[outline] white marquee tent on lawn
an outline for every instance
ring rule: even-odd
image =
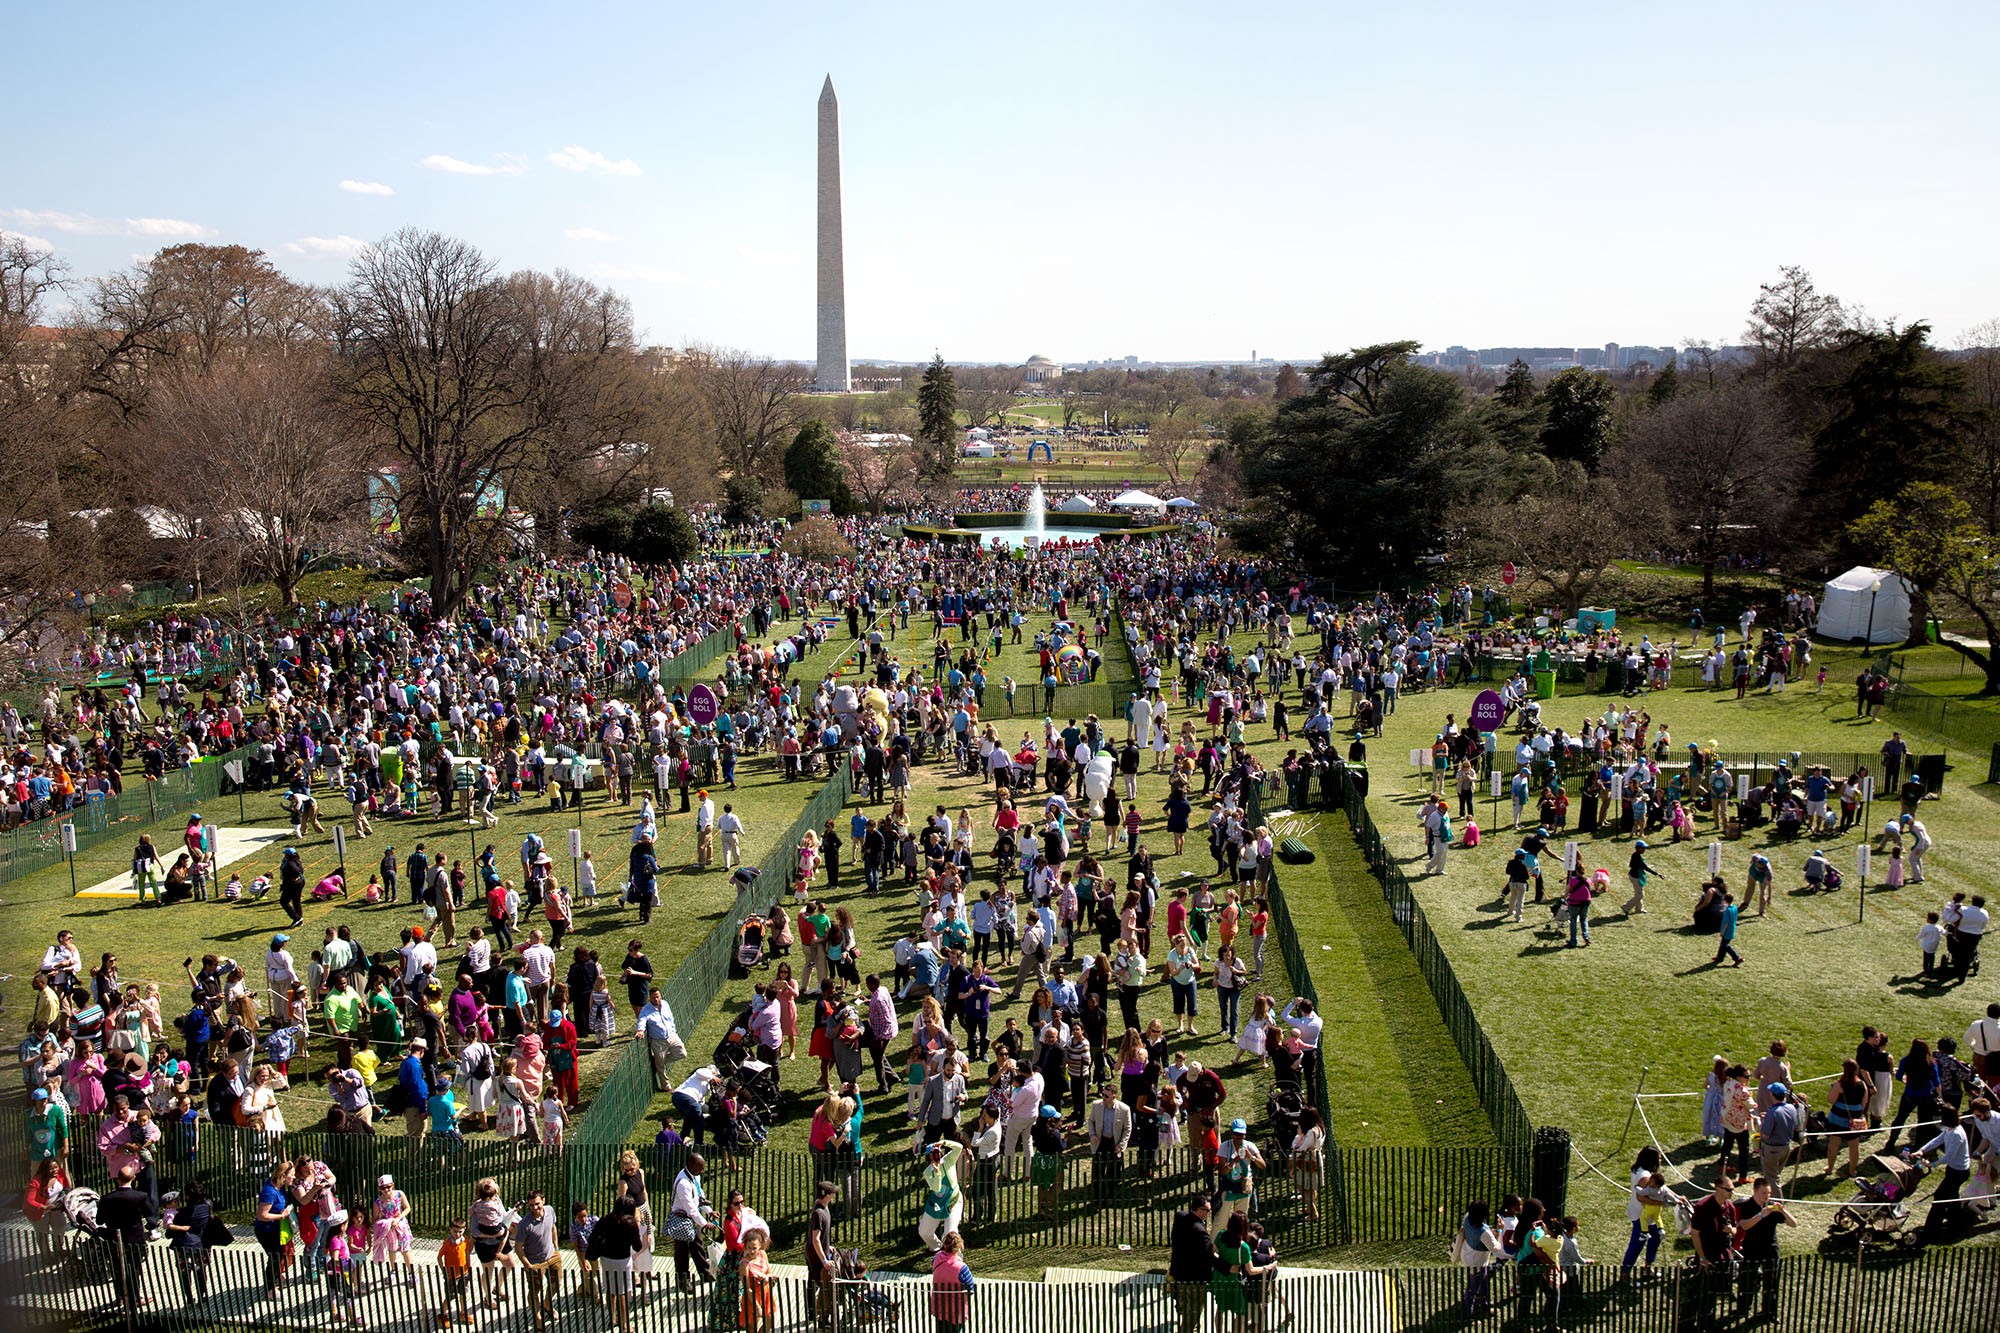
[[[1874,644],[1899,643],[1908,638],[1911,611],[1908,585],[1894,571],[1857,566],[1825,583],[1820,603],[1816,631],[1820,639]]]
[[[1165,507],[1165,501],[1142,490],[1133,489],[1125,492],[1109,501],[1109,507],[1124,509],[1161,509]]]

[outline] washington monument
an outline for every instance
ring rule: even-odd
[[[850,392],[851,386],[845,327],[844,283],[838,102],[829,74],[818,101],[817,178],[818,222],[817,249],[817,346],[816,388],[823,392]]]

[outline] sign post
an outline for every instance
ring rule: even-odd
[[[1712,878],[1721,875],[1722,846],[1720,842],[1712,841],[1708,846],[1708,873]]]
[[[698,683],[690,689],[686,702],[689,719],[698,726],[711,726],[718,720],[720,713],[720,704],[713,690],[705,684]]]
[[[344,858],[346,838],[344,824],[337,823],[332,831],[334,847],[339,863],[339,872],[344,887],[348,878]]]
[[[1864,841],[1857,849],[1857,869],[1859,881],[1857,892],[1858,910],[1858,923],[1865,923],[1865,905],[1867,881],[1872,865],[1872,848]]]
[[[578,881],[578,867],[583,851],[583,841],[581,828],[572,828],[569,832],[569,844],[572,861],[572,874],[571,885],[573,893]]]
[[[61,826],[60,839],[61,849],[68,863],[72,882],[72,897],[76,896],[78,891],[76,882],[75,859],[78,844],[75,827],[72,821],[65,820]]]

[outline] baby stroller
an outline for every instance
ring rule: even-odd
[[[739,1092],[739,1104],[746,1118],[754,1117],[764,1125],[774,1124],[780,1113],[781,1093],[776,1066],[753,1057],[742,1060],[735,1074]]]
[[[867,1276],[867,1265],[855,1248],[835,1249],[835,1286],[839,1309],[837,1321],[839,1327],[861,1327],[885,1324],[892,1326],[899,1324],[900,1301],[871,1282]]]
[[[750,1024],[751,1012],[747,1005],[732,1022],[713,1052],[712,1063],[726,1076],[736,1075],[743,1065],[755,1055],[756,1047]]]
[[[1279,1082],[1267,1097],[1267,1110],[1272,1128],[1271,1142],[1281,1145],[1289,1145],[1297,1134],[1300,1120],[1306,1106],[1296,1084],[1289,1082]]]
[[[1829,1234],[1835,1237],[1867,1238],[1872,1243],[1888,1242],[1907,1246],[1919,1243],[1922,1229],[1910,1226],[1909,1200],[1928,1168],[1926,1164],[1886,1153],[1872,1155],[1862,1165],[1861,1170],[1881,1179],[1865,1178],[1858,1173],[1854,1180],[1857,1192],[1855,1200],[1837,1210],[1829,1222]]]
[[[769,925],[763,917],[754,915],[742,921],[738,929],[738,944],[731,975],[739,977],[747,976],[750,969],[769,966],[770,962],[764,939]]]
[[[1567,934],[1571,910],[1564,898],[1560,898],[1548,904],[1549,913],[1542,926],[1542,933],[1561,938]]]
[[[100,1195],[87,1187],[73,1186],[61,1195],[61,1206],[70,1229],[82,1238],[75,1243],[63,1245],[73,1279],[80,1284],[94,1284],[113,1281],[114,1238],[109,1229],[101,1226],[97,1217]]]

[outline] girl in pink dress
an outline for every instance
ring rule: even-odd
[[[517,1039],[515,1047],[515,1068],[516,1076],[531,1095],[538,1095],[546,1076],[546,1059],[543,1040],[539,1033],[527,1032]]]
[[[101,1077],[107,1068],[103,1055],[94,1051],[92,1043],[87,1040],[79,1040],[76,1047],[76,1054],[67,1064],[64,1075],[65,1083],[73,1095],[74,1108],[79,1114],[94,1115],[102,1113],[107,1105],[107,1098]]]
[[[795,1058],[798,987],[793,978],[791,964],[782,961],[778,966],[776,980],[769,986],[769,993],[778,1003],[781,1035],[783,1039],[782,1056],[788,1059]]]

